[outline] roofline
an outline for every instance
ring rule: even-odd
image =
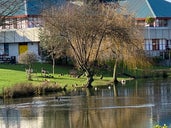
[[[164,20],[168,19],[171,19],[171,17],[155,17],[155,19],[166,19]],[[140,21],[141,20],[145,20],[147,18],[137,18],[135,19]]]
[[[171,17],[156,17],[156,19],[171,19]]]
[[[28,15],[27,10],[28,12],[27,6],[27,2],[28,1],[24,0],[24,5],[25,11],[25,15]]]
[[[136,18],[136,20],[145,20],[147,18]]]
[[[40,17],[40,15],[18,15],[16,16],[10,16],[6,17],[6,19],[11,18],[11,19],[16,18],[21,18],[34,17]]]
[[[152,13],[153,17],[157,17],[156,16],[153,10],[150,5],[148,0],[145,0],[147,4],[147,5]]]

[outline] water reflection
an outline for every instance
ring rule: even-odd
[[[82,89],[77,90],[72,92],[69,96],[61,96],[60,100],[53,97],[39,97],[28,99],[20,99],[5,103],[0,106],[0,128],[97,128],[123,128],[127,127],[132,128],[152,128],[154,124],[164,124],[171,125],[171,96],[170,98],[171,90],[171,80],[167,80],[151,80],[141,81],[143,80],[126,82],[126,85],[111,86],[93,88],[92,90]]]

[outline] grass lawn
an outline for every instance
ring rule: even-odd
[[[27,66],[19,64],[14,65],[8,64],[0,64],[0,93],[1,95],[3,91],[2,91],[5,87],[8,91],[7,87],[13,87],[13,89],[18,89],[18,86],[14,86],[18,84],[20,84],[23,88],[28,90],[27,87],[23,86],[24,85],[30,85],[30,83],[28,82],[31,82],[31,85],[40,87],[46,83],[47,85],[51,85],[48,83],[48,84],[44,81],[49,81],[58,85],[60,85],[60,87],[63,87],[68,84],[67,89],[73,89],[72,85],[78,85],[78,87],[81,86],[85,85],[87,81],[87,78],[84,76],[79,77],[81,78],[72,77],[69,75],[69,71],[74,68],[73,67],[65,66],[55,66],[55,73],[56,74],[52,75],[52,65],[48,64],[37,63],[32,66],[33,71],[32,76],[32,81],[29,81],[27,79],[27,75],[25,70]],[[148,78],[153,77],[162,77],[168,75],[170,76],[171,70],[170,68],[166,67],[167,68],[154,69],[141,71],[141,69],[137,70],[137,72],[133,71],[134,72],[128,72],[128,74],[132,74],[136,76],[139,74],[139,71],[143,73],[140,73],[141,78],[145,78],[144,76],[152,75]],[[112,72],[103,70],[104,71],[99,71],[102,72],[97,74],[99,74],[103,73],[103,79],[100,79],[100,75],[98,76],[94,76],[94,79],[93,86],[97,86],[106,85],[110,84],[112,80]],[[50,73],[49,74],[49,75],[54,77],[48,77],[44,78],[41,73],[41,69],[43,68]],[[118,80],[125,79],[130,79],[129,76],[126,77],[120,74]],[[23,90],[20,92],[24,92]]]
[[[86,77],[74,78],[76,77],[69,77],[71,76],[67,73],[72,69],[72,67],[64,66],[56,66],[55,69],[55,73],[54,78],[44,78],[42,77],[40,72],[42,67],[51,73],[52,71],[52,65],[48,64],[37,63],[33,65],[33,76],[32,74],[33,81],[29,81],[27,80],[27,76],[25,70],[26,67],[23,65],[18,64],[14,65],[8,64],[0,64],[0,93],[4,87],[9,87],[13,86],[17,83],[27,82],[31,82],[36,85],[37,85],[46,80],[60,84],[61,86],[68,85],[69,88],[73,86],[72,85],[76,84],[80,86],[86,84]],[[100,76],[96,76],[94,77],[95,81],[94,80],[93,85],[105,85],[111,81],[112,79],[112,77],[104,77],[102,81],[100,78]]]

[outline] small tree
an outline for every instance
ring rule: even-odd
[[[27,76],[28,80],[32,80],[31,75],[33,71],[32,68],[32,64],[37,61],[37,55],[35,53],[31,52],[26,52],[24,53],[20,55],[19,54],[18,62],[22,64],[26,64],[28,67],[28,69],[26,69]]]
[[[52,27],[54,27],[52,25],[47,22],[44,26],[44,29],[41,29],[40,34],[40,45],[45,52],[47,52],[48,56],[50,56],[52,59],[53,75],[55,72],[55,60],[64,55],[65,55],[67,47],[66,42],[66,40],[59,36],[58,35],[57,31],[56,30],[51,28]]]

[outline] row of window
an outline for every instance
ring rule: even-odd
[[[9,43],[4,43],[3,45],[3,49],[5,50],[1,51],[0,55],[10,56],[9,55]],[[22,51],[23,51],[23,54],[27,49],[27,43],[19,43],[19,52]],[[23,47],[24,45],[25,47]],[[24,48],[24,50],[22,49]],[[22,47],[21,48],[21,46],[22,46]]]
[[[171,40],[157,39],[154,39],[150,40],[145,40],[145,50],[154,50],[152,51],[161,50],[167,50],[171,49]]]
[[[153,40],[145,40],[145,50],[150,50],[154,51],[159,50],[167,50],[171,49],[171,40],[156,39],[151,39]],[[9,44],[8,43],[4,43],[4,53],[2,54],[8,55],[9,53]]]
[[[0,29],[17,29],[28,28],[39,27],[41,23],[42,23],[40,18],[38,17],[29,17],[25,18],[14,18],[8,19],[4,22],[2,26],[0,26]]]
[[[21,54],[27,51],[29,48],[35,52],[39,55],[40,55],[40,47],[37,41],[36,43],[30,42],[23,42],[15,45],[18,45],[18,53]],[[12,49],[13,45],[11,45],[8,43],[3,43],[2,45],[1,43],[0,50],[0,56],[12,56],[8,54],[10,54],[9,48],[10,49]]]
[[[166,19],[156,19],[152,25],[149,26],[153,27],[167,27],[168,25],[168,20]],[[148,26],[150,25],[148,24],[143,20],[138,20],[136,23],[137,25],[142,26]]]
[[[23,18],[12,18],[6,19],[6,21],[2,24],[4,25],[0,26],[0,29],[17,29],[28,28],[39,27],[42,23],[42,21],[40,17],[27,17]],[[168,24],[168,20],[166,19],[156,19],[152,26],[157,27],[166,27]],[[136,23],[137,25],[142,26],[148,26],[148,24],[146,24],[144,20],[138,20]]]

